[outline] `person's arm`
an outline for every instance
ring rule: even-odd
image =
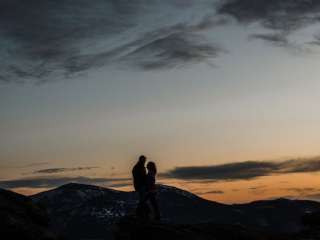
[[[156,179],[155,181],[155,176],[151,175],[150,174],[149,181],[149,185],[150,183],[149,190],[151,192],[155,192],[156,190],[156,183],[155,185]]]

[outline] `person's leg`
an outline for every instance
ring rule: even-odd
[[[136,213],[138,217],[145,219],[147,219],[149,215],[149,208],[146,202],[147,200],[147,196],[146,191],[142,190],[140,191],[139,192],[139,202],[138,204]]]
[[[156,196],[155,194],[151,194],[149,198],[151,204],[155,215],[155,219],[158,220],[160,220],[160,212],[157,199],[156,200]]]
[[[137,217],[142,217],[142,200],[143,202],[142,198],[142,194],[140,190],[138,193],[138,204],[136,209],[136,213]]]

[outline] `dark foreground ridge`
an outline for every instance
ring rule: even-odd
[[[0,189],[0,233],[1,239],[12,239],[35,240],[56,240],[57,238],[49,229],[49,219],[47,214],[45,210],[41,209],[40,207],[33,203],[31,199],[22,195],[6,190]]]
[[[186,224],[169,224],[158,222],[143,222],[131,217],[124,217],[115,224],[113,230],[115,240],[161,240],[165,239],[186,240],[316,240],[320,239],[320,222],[313,222],[313,227],[306,226],[304,230],[298,233],[284,233],[280,234],[267,232],[261,229],[257,229],[235,224],[218,224],[210,223],[194,224],[190,225]],[[311,221],[316,216],[309,216]],[[320,217],[319,213],[316,217]]]
[[[260,231],[254,229],[250,229],[240,225],[226,224],[215,224],[211,223],[193,224],[172,224],[157,222],[146,222],[140,221],[132,217],[125,217],[115,224],[113,231],[115,240],[144,240],[142,239],[155,240],[171,239],[180,240],[231,240],[271,240],[290,239],[286,236],[280,236],[275,234],[271,234]]]
[[[162,216],[162,222],[141,222],[133,217],[137,201],[136,194],[132,192],[124,192],[95,186],[71,183],[57,188],[28,197],[5,190],[0,190],[0,236],[14,236],[6,239],[56,239],[57,235],[67,240],[92,239],[149,239],[173,239],[252,239],[292,239],[320,239],[319,231],[320,221],[320,202],[281,199],[266,201],[259,201],[246,204],[228,205],[205,200],[189,192],[177,188],[166,186],[159,186],[159,200]]]

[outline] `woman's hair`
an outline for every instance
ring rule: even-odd
[[[150,161],[151,162],[148,162],[146,167],[147,167],[148,170],[154,172],[155,175],[157,172],[156,164],[154,162]]]

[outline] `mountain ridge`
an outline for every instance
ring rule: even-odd
[[[157,225],[157,227],[164,227],[172,230],[179,229],[183,226],[190,229],[200,225],[200,230],[195,231],[208,231],[208,224],[213,227],[222,226],[241,226],[247,229],[259,229],[259,232],[263,232],[275,234],[291,234],[299,232],[304,228],[302,220],[303,215],[320,211],[320,203],[306,200],[291,200],[282,198],[273,200],[262,200],[244,204],[233,204],[229,205],[204,199],[192,193],[175,187],[163,185],[159,185],[158,190],[158,195],[159,203],[162,215],[162,225]],[[50,220],[48,224],[50,231],[55,232],[69,240],[84,239],[111,239],[113,236],[113,227],[122,219],[134,215],[137,202],[137,195],[133,192],[126,192],[97,186],[74,183],[69,183],[59,187],[24,198],[31,199],[33,203],[45,209]],[[229,227],[237,232],[237,227]]]

